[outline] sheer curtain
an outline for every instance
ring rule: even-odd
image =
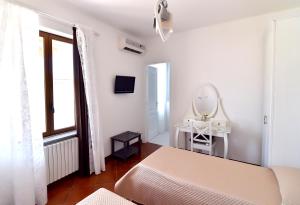
[[[95,76],[96,76],[96,72],[94,64],[94,50],[93,45],[95,42],[94,35],[93,31],[87,29],[79,28],[77,25],[76,34],[78,47],[82,68],[85,91],[88,110],[90,138],[92,147],[92,154],[93,166],[89,166],[94,168],[95,174],[100,174],[101,170],[105,172],[105,162],[103,142],[103,134],[102,125],[100,117],[100,107],[98,102],[97,89],[97,82]]]
[[[1,96],[0,105],[0,124],[1,128],[0,159],[0,204],[21,204],[28,205],[36,204],[41,205],[46,203],[47,199],[46,174],[44,158],[42,135],[42,122],[44,122],[41,115],[44,103],[42,94],[43,84],[41,76],[43,76],[43,70],[36,67],[36,61],[38,54],[38,40],[39,28],[38,17],[34,12],[12,4],[2,0],[0,0],[0,92]]]

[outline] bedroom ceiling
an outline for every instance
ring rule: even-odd
[[[245,17],[253,16],[279,10],[287,9],[300,6],[300,0],[168,0],[169,5],[169,9],[173,14],[175,31],[183,31],[209,25]],[[63,0],[77,7],[95,17],[124,31],[137,36],[144,37],[150,37],[155,35],[155,34],[152,28],[153,20],[153,7],[156,0]]]

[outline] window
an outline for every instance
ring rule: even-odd
[[[75,130],[75,99],[73,65],[73,40],[63,37],[40,31],[40,67],[43,67],[45,72],[44,78],[45,86],[44,92],[45,102],[45,123],[43,135],[46,137],[68,131]]]

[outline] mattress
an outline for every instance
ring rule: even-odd
[[[120,195],[130,200],[146,205],[217,205],[277,205],[281,204],[281,197],[277,180],[272,170],[252,165],[200,154],[178,149],[166,147],[162,147],[130,170],[115,184],[115,192]]]

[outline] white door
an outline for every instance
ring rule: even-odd
[[[276,28],[275,22],[271,22],[267,34],[266,42],[265,59],[265,70],[264,77],[265,75],[264,84],[264,105],[263,109],[264,111],[263,128],[262,151],[262,165],[266,167],[270,166],[270,160],[271,154],[270,156],[271,144],[271,131],[272,125],[271,127],[272,119],[272,101],[273,103],[272,95],[273,83],[272,85],[273,80],[274,60],[274,38],[275,26]]]
[[[273,95],[271,135],[270,158],[270,165],[276,165],[296,167],[300,167],[300,148],[299,150],[300,142],[300,18],[292,18],[290,19],[280,20],[276,22],[275,41],[275,46],[273,76]]]
[[[148,123],[148,138],[150,139],[158,135],[159,131],[158,126],[158,114],[157,91],[157,69],[149,66],[148,69],[147,73],[148,79]]]

